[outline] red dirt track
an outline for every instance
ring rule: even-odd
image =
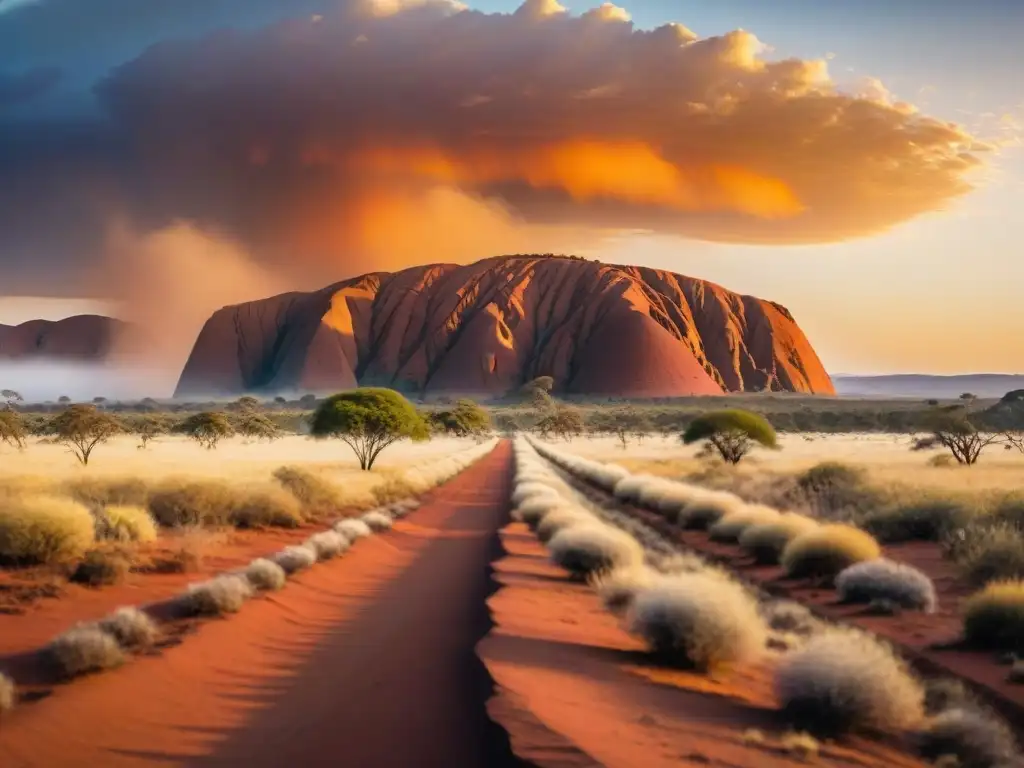
[[[511,462],[508,441],[426,499],[424,505],[384,535],[361,542],[348,555],[298,576],[280,593],[251,601],[237,616],[205,623],[180,643],[153,656],[134,659],[121,669],[61,686],[43,700],[23,704],[0,722],[0,765],[4,768],[117,768],[147,766],[361,766],[368,768],[509,768],[520,764],[510,753],[507,735],[487,718],[486,707],[493,686],[473,647],[492,627],[485,602],[493,589],[489,564],[502,554],[497,532],[507,518]]]

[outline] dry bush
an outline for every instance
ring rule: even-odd
[[[287,578],[285,571],[279,564],[271,560],[263,558],[258,558],[250,563],[244,571],[244,575],[254,589],[262,591],[272,591],[281,589],[285,586]]]
[[[511,497],[512,504],[517,507],[522,505],[528,499],[537,496],[547,496],[557,498],[561,498],[559,492],[547,484],[535,482],[525,482],[517,485],[513,491]]]
[[[336,513],[346,506],[346,500],[340,488],[331,482],[309,470],[294,466],[282,466],[273,472],[273,477],[289,492],[297,499],[301,506],[305,518],[316,519]]]
[[[963,608],[963,630],[965,640],[973,646],[1017,651],[1024,651],[1024,580],[1009,580],[990,583],[967,600]]]
[[[539,496],[530,498],[516,508],[516,514],[519,520],[534,529],[545,515],[557,508],[570,507],[571,504],[559,496]]]
[[[880,510],[866,515],[863,520],[863,527],[883,543],[895,543],[918,540],[941,541],[955,531],[968,525],[980,512],[966,501],[930,495],[894,501]]]
[[[822,630],[825,625],[804,605],[790,600],[774,600],[761,604],[761,610],[769,629],[776,632],[800,636],[805,638],[815,634]]]
[[[924,682],[925,697],[924,702],[925,714],[932,716],[948,709],[961,708],[976,708],[980,707],[975,695],[960,679],[948,677],[930,678]]]
[[[638,592],[628,612],[627,623],[630,632],[644,639],[654,652],[664,655],[676,663],[702,670],[710,670],[724,665],[744,663],[756,660],[763,652],[767,631],[756,600],[741,584],[720,576],[703,573],[662,576],[651,586]]]
[[[233,500],[228,517],[228,522],[238,528],[243,529],[269,527],[296,528],[302,524],[303,520],[301,507],[298,501],[289,493],[275,487],[237,489],[233,489],[237,495]]]
[[[388,477],[381,483],[375,486],[371,489],[371,493],[377,505],[380,506],[395,502],[406,498],[414,494],[415,490],[411,484],[401,477]]]
[[[599,523],[596,517],[578,507],[559,507],[546,514],[537,525],[535,531],[537,537],[541,542],[546,544],[559,532],[570,527],[582,524],[595,524]]]
[[[596,521],[591,524],[571,525],[561,530],[552,537],[548,544],[551,560],[578,578],[584,578],[594,573],[620,567],[643,564],[644,554],[641,545],[630,535],[614,527]]]
[[[713,567],[702,557],[693,552],[686,551],[682,552],[673,552],[662,555],[655,555],[651,561],[651,565],[659,572],[668,574],[679,573],[691,573],[705,570]]]
[[[377,532],[382,532],[390,529],[393,525],[393,519],[387,513],[377,510],[373,510],[362,515],[360,519],[369,526],[372,531]]]
[[[810,732],[830,734],[861,729],[883,730],[916,728],[922,720],[924,692],[920,683],[889,647],[864,632],[850,629],[827,631],[810,638],[805,646],[784,656],[777,669],[775,679],[776,696],[786,716],[794,726]]]
[[[289,546],[269,558],[273,562],[282,568],[288,576],[313,566],[318,560],[318,553],[310,544]]]
[[[686,529],[706,529],[728,514],[740,511],[746,504],[740,497],[728,492],[720,491],[706,491],[698,495],[684,506],[679,514],[678,522],[680,526]]]
[[[374,533],[367,523],[360,519],[352,519],[343,519],[334,526],[334,530],[346,538],[351,543],[363,538],[367,538]]]
[[[636,596],[640,591],[653,585],[658,578],[662,577],[661,573],[644,565],[630,565],[595,574],[590,581],[606,609],[617,615],[622,615],[628,610]]]
[[[142,648],[151,646],[156,640],[159,635],[159,629],[153,619],[146,613],[134,607],[122,607],[97,623],[98,628],[113,637],[122,648]]]
[[[955,757],[958,768],[1009,768],[1019,753],[1012,730],[994,714],[973,708],[951,708],[937,714],[918,735],[918,750],[925,759],[934,760],[947,756]]]
[[[95,513],[97,538],[120,542],[149,543],[157,540],[158,536],[157,524],[147,510],[141,506],[123,505],[107,505]]]
[[[17,690],[13,681],[8,677],[0,672],[0,717],[5,712],[13,709],[17,701]]]
[[[1024,532],[1011,523],[979,522],[959,531],[957,536],[947,541],[947,551],[955,559],[967,581],[973,585],[980,587],[994,580],[1017,579],[1024,578]]]
[[[824,461],[796,475],[792,498],[793,502],[805,506],[821,517],[832,519],[842,516],[849,516],[877,506],[881,494],[869,484],[864,469],[835,461]]]
[[[222,481],[201,479],[169,479],[164,481],[152,491],[149,501],[149,510],[157,522],[163,527],[185,527],[227,525],[235,498],[232,488]]]
[[[881,557],[881,549],[873,536],[855,527],[842,524],[826,524],[811,530],[791,540],[784,550],[780,559],[788,575],[793,578],[812,577],[833,577],[846,568],[856,563]]]
[[[318,561],[325,561],[337,557],[350,546],[349,540],[343,535],[333,530],[329,530],[312,535],[306,542],[306,546],[315,551]]]
[[[880,600],[888,601],[903,609],[917,610],[930,613],[935,611],[937,603],[935,587],[931,579],[918,569],[883,558],[879,558],[854,564],[840,572],[836,578],[836,588],[841,601],[852,603],[869,603]]]
[[[131,562],[126,553],[117,550],[105,549],[95,549],[87,552],[69,576],[69,581],[93,587],[106,586],[121,583],[130,571]]]
[[[146,506],[150,491],[150,482],[140,477],[101,477],[87,476],[66,480],[62,485],[62,492],[93,509],[111,506]]]
[[[710,527],[709,532],[711,540],[721,542],[737,542],[744,531],[751,526],[760,525],[776,522],[780,517],[780,512],[772,507],[755,504],[747,504],[739,510],[726,514]]]
[[[253,593],[253,588],[245,577],[233,574],[219,576],[201,583],[190,585],[187,591],[180,597],[180,605],[189,615],[214,616],[237,612]]]
[[[793,539],[818,527],[819,523],[812,518],[795,513],[784,513],[773,521],[750,525],[739,536],[739,545],[754,556],[757,563],[768,565],[777,564],[786,545]]]
[[[124,656],[118,643],[113,636],[103,631],[96,625],[84,624],[72,628],[53,639],[46,647],[45,654],[47,661],[62,678],[70,678],[119,666],[124,662]]]
[[[93,517],[85,506],[70,499],[51,496],[9,496],[0,500],[0,565],[62,564],[81,558],[95,542],[95,527]]]

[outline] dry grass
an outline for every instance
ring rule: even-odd
[[[285,571],[279,564],[264,558],[258,558],[250,563],[243,573],[254,589],[262,591],[273,591],[281,589],[285,586],[287,578]]]
[[[815,520],[806,516],[794,513],[784,513],[773,521],[749,526],[739,535],[739,543],[741,547],[752,554],[758,563],[768,565],[777,564],[783,551],[791,540],[818,527],[819,523]]]
[[[390,529],[393,525],[393,518],[388,514],[378,510],[373,510],[362,515],[360,519],[369,526],[372,531],[377,532],[382,532]]]
[[[281,568],[289,576],[302,570],[309,568],[317,562],[319,556],[318,551],[308,544],[302,545],[290,546],[272,556],[270,560]]]
[[[71,678],[120,666],[124,661],[124,656],[116,638],[94,625],[79,625],[59,635],[50,642],[45,651],[46,658],[59,675],[64,678]]]
[[[350,546],[349,540],[341,534],[333,530],[329,530],[312,535],[306,542],[306,546],[315,551],[318,561],[324,561],[332,559],[338,556]]]
[[[854,630],[831,630],[810,638],[805,646],[784,656],[777,669],[775,681],[776,695],[785,715],[795,727],[817,734],[830,734],[854,730],[899,730],[916,728],[923,719],[924,690],[902,660],[888,647],[866,633]]]
[[[589,581],[597,593],[606,609],[617,615],[624,615],[631,606],[637,594],[644,589],[651,587],[662,574],[658,571],[644,565],[630,565],[595,574]]]
[[[366,538],[374,534],[372,530],[367,523],[360,519],[345,519],[339,522],[334,526],[334,530],[346,538],[351,543],[363,538]]]
[[[969,644],[979,647],[1019,651],[1024,651],[1024,581],[1012,580],[991,583],[969,598],[963,607],[964,637]]]
[[[876,541],[867,533],[855,527],[841,524],[830,524],[817,527],[791,540],[782,553],[781,562],[788,575],[795,578],[810,577],[833,577],[846,568],[856,563],[881,557],[881,549]]]
[[[272,475],[282,486],[294,496],[301,506],[303,515],[310,519],[318,519],[338,512],[350,502],[336,485],[328,480],[320,473],[308,468],[290,465],[279,467]]]
[[[918,750],[925,759],[934,760],[947,756],[955,757],[958,768],[1009,768],[1019,754],[1012,730],[1003,722],[992,714],[973,708],[951,708],[936,715],[918,736]]]
[[[143,648],[151,646],[159,636],[159,630],[156,624],[148,614],[134,607],[122,607],[97,623],[99,629],[113,637],[122,649]]]
[[[680,665],[703,670],[711,670],[724,665],[744,663],[756,660],[764,652],[767,630],[756,600],[742,585],[718,575],[698,572],[660,577],[652,586],[640,589],[633,599],[627,618],[629,631],[644,639],[652,651]]]
[[[253,593],[253,588],[245,577],[237,575],[223,575],[198,584],[191,585],[180,599],[181,608],[190,615],[203,616],[216,616],[237,612]]]
[[[537,524],[535,530],[537,538],[543,543],[547,543],[562,530],[579,525],[599,524],[599,522],[593,515],[578,507],[572,506],[560,506],[547,513]]]
[[[886,601],[903,609],[917,610],[930,613],[935,611],[937,603],[935,587],[930,578],[918,569],[882,558],[856,563],[838,574],[836,581],[836,588],[841,601],[853,603],[870,603],[876,601]]]
[[[777,509],[763,505],[755,504],[746,504],[737,511],[728,513],[712,525],[709,530],[711,540],[720,542],[733,543],[737,542],[744,531],[753,525],[763,525],[776,522],[780,519],[780,513]]]
[[[116,505],[112,504],[103,507],[95,513],[97,534],[98,538],[120,542],[149,543],[157,540],[159,531],[156,522],[145,508],[135,505]]]
[[[745,503],[740,497],[727,492],[705,491],[685,504],[679,514],[678,521],[683,528],[690,529],[706,529],[727,515],[739,512],[744,508]]]
[[[554,535],[548,543],[551,560],[577,578],[585,578],[595,573],[622,567],[643,564],[644,555],[643,548],[632,536],[614,527],[600,523],[596,520],[592,523],[574,525],[564,528]]]
[[[70,581],[93,587],[105,586],[121,583],[130,571],[131,561],[127,553],[117,549],[94,549],[86,553],[84,557],[77,565],[69,577]]]
[[[85,506],[70,499],[51,496],[8,495],[0,498],[0,565],[60,564],[81,558],[95,541],[94,520]]]

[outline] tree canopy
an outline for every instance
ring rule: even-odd
[[[724,409],[708,412],[693,419],[680,437],[686,445],[704,441],[712,448],[717,451],[723,460],[735,465],[756,445],[772,448],[777,448],[777,439],[775,430],[767,420],[758,414],[740,409]]]
[[[491,428],[491,420],[488,412],[472,400],[459,399],[453,408],[433,412],[429,417],[430,424],[434,431],[462,437],[487,433]]]
[[[234,435],[234,429],[228,417],[225,413],[217,411],[203,411],[189,416],[175,426],[174,431],[183,434],[192,439],[208,450],[215,449],[220,440]]]
[[[52,435],[69,449],[83,465],[88,465],[91,455],[97,446],[108,441],[112,437],[123,432],[124,428],[120,421],[110,414],[97,410],[95,406],[86,404],[75,404],[67,407],[51,419],[47,426],[47,432]]]
[[[935,408],[929,420],[929,435],[915,441],[911,450],[927,450],[941,447],[949,451],[957,463],[966,466],[974,466],[985,448],[991,445],[1000,443],[1003,439],[997,432],[981,429],[974,423],[970,410],[965,406],[955,405]]]
[[[370,470],[383,449],[403,439],[422,440],[429,438],[429,429],[426,422],[413,405],[397,391],[385,388],[367,387],[339,393],[324,399],[313,413],[310,422],[311,434],[318,438],[339,438],[349,446],[357,456],[361,469]]]
[[[4,408],[0,410],[0,443],[6,443],[16,448],[20,449],[24,448],[27,431],[25,425],[24,420],[19,413],[9,408]]]

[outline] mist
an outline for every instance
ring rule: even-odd
[[[16,390],[28,404],[55,400],[64,395],[75,401],[90,401],[98,396],[111,400],[138,400],[146,397],[171,398],[177,377],[162,367],[114,365],[110,363],[72,363],[42,359],[29,361],[0,361],[0,388]]]

